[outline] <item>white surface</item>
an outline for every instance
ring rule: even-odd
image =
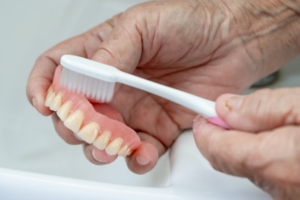
[[[122,11],[127,7],[142,1],[134,0],[109,0],[105,1],[97,0],[56,0],[42,1],[38,0],[18,1],[0,0],[0,61],[1,65],[0,80],[0,168],[0,199],[132,199],[203,199],[212,200],[231,199],[244,200],[249,199],[266,200],[270,198],[252,185],[247,180],[229,176],[213,171],[197,150],[192,139],[191,133],[183,134],[178,140],[169,154],[165,155],[154,170],[146,175],[141,176],[131,173],[126,167],[122,159],[108,166],[95,166],[89,163],[84,157],[80,146],[70,146],[64,143],[56,134],[52,126],[50,118],[41,117],[28,103],[25,94],[25,88],[28,75],[37,57],[43,52],[58,42],[82,32],[105,20],[111,16]],[[274,87],[300,85],[300,68],[296,65],[300,63],[298,58],[286,67],[283,72],[280,80]]]

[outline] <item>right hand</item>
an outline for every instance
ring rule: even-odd
[[[214,100],[221,94],[226,92],[239,93],[249,86],[255,81],[280,67],[296,54],[286,32],[279,28],[272,28],[273,32],[267,32],[278,23],[288,26],[294,25],[284,13],[277,13],[274,19],[264,15],[264,8],[258,7],[267,3],[256,2],[257,4],[239,0],[228,1],[190,0],[175,0],[171,1],[158,1],[141,4],[133,7],[81,35],[67,40],[55,46],[40,56],[35,65],[28,80],[27,91],[28,99],[41,114],[48,115],[53,114],[44,104],[46,92],[52,81],[54,72],[60,61],[61,55],[70,54],[81,56],[114,66],[123,71],[206,98]],[[117,91],[111,104],[122,116],[126,124],[137,132],[144,144],[128,158],[128,165],[131,170],[137,173],[145,173],[152,169],[155,165],[159,156],[165,152],[183,130],[191,127],[195,113],[178,105],[148,93],[123,85]],[[53,119],[58,134],[67,142],[73,144],[80,143],[54,114]],[[93,146],[86,144],[84,149],[86,156],[91,162],[101,164],[92,155]],[[144,159],[144,163],[136,161],[138,156]],[[280,49],[276,47],[285,43]],[[276,56],[282,52],[282,57]],[[262,53],[257,53],[258,48]],[[106,162],[112,162],[114,158]],[[260,12],[255,12],[256,8]]]
[[[285,88],[274,90],[262,90],[246,96],[242,96],[227,94],[220,96],[215,104],[220,117],[235,130],[225,130],[208,123],[201,118],[196,118],[194,126],[194,135],[196,143],[200,151],[209,161],[216,170],[229,174],[248,178],[256,185],[271,195],[276,200],[299,200],[300,194],[300,164],[299,160],[300,150],[300,100],[300,88]]]

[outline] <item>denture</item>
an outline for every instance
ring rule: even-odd
[[[81,139],[87,143],[92,144],[99,150],[104,150],[109,155],[117,155],[125,157],[129,155],[141,145],[141,142],[135,131],[119,121],[111,119],[104,115],[98,112],[96,112],[92,104],[83,95],[68,91],[67,88],[62,87],[59,83],[62,69],[62,67],[60,66],[56,68],[53,84],[48,88],[45,104],[50,109],[55,112],[59,118],[63,121],[65,126],[76,134]]]

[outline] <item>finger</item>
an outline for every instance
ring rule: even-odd
[[[55,46],[46,52],[38,58],[29,76],[26,89],[27,97],[29,101],[37,110],[39,112],[44,115],[49,115],[53,112],[47,108],[44,104],[45,100],[46,92],[52,82],[52,81],[56,67],[59,65],[61,56],[65,54],[70,54],[79,56],[84,57],[91,58],[93,54],[97,51],[102,42],[112,29],[110,21],[104,23],[79,36],[72,38],[61,43]]]
[[[53,112],[48,108],[44,105],[46,94],[47,89],[50,87],[57,64],[50,59],[46,57],[40,57],[36,62],[36,63],[28,79],[26,90],[27,97],[29,101],[34,107],[37,111],[46,116],[52,114]],[[39,66],[44,66],[42,67],[37,67]]]
[[[252,155],[258,144],[257,135],[251,134],[244,132],[229,130],[225,130],[221,128],[206,122],[206,120],[201,117],[197,117],[194,123],[193,129],[195,141],[197,146],[200,151],[209,161],[214,168],[219,171],[227,173],[232,175],[243,176],[249,177],[250,175],[247,167],[248,159],[250,160]]]
[[[142,52],[142,41],[140,33],[137,27],[137,23],[136,16],[125,14],[121,16],[116,16],[117,20],[112,20],[114,28],[103,42],[92,58],[93,60],[110,65],[116,67],[121,70],[127,72],[133,72],[139,62]]]
[[[152,170],[156,165],[159,157],[165,153],[166,149],[159,141],[145,133],[139,133],[140,137],[143,142],[142,145],[129,156],[126,158],[128,167],[132,172],[139,174],[143,174],[148,172]],[[108,164],[114,161],[117,157],[117,155],[113,156],[108,155],[104,150],[100,150],[92,145],[84,145],[84,151],[85,155],[89,161],[97,165]]]
[[[290,191],[299,186],[299,179],[300,175],[299,170],[299,126],[286,126],[278,128],[270,132],[264,132],[257,135],[243,132],[236,131],[224,130],[211,124],[200,118],[197,118],[193,128],[195,140],[198,148],[209,161],[213,167],[217,170],[233,175],[241,176],[249,178],[251,181],[264,190],[274,196],[277,196],[279,190]]]
[[[150,143],[143,143],[140,148],[127,158],[127,164],[129,169],[133,172],[137,174],[144,174],[152,170],[156,165],[159,157],[158,154],[156,147]]]
[[[160,156],[161,156],[165,153],[167,149],[159,140],[148,134],[141,132],[138,133],[143,143],[139,148],[138,150],[134,152],[128,157],[127,158],[127,164],[129,169],[133,172],[139,174],[144,174],[152,170],[156,165]]]
[[[83,148],[84,148],[84,153],[87,159],[92,163],[98,165],[102,165],[111,163],[117,159],[118,155],[109,155],[104,151],[106,150],[100,150],[95,147],[91,144],[85,144]]]
[[[274,129],[281,126],[286,125],[291,125],[300,124],[300,88],[291,88],[287,89],[267,90],[262,90],[254,93],[247,96],[240,96],[228,94],[220,96],[216,102],[216,108],[218,113],[221,118],[225,120],[228,125],[234,129],[252,132],[256,132]]]
[[[55,46],[38,58],[32,70],[28,79],[27,88],[26,90],[28,99],[33,106],[43,115],[48,115],[52,113],[44,104],[45,100],[46,92],[53,80],[54,73],[57,66],[59,65],[61,56],[65,54],[72,54],[82,56],[86,55],[84,49],[82,45],[84,41],[84,36],[77,36],[77,37],[70,39]]]
[[[56,114],[57,113],[53,113],[52,115],[52,119],[54,127],[59,136],[67,143],[72,145],[83,144],[84,142],[79,138],[70,130],[64,126],[64,123],[60,120]]]

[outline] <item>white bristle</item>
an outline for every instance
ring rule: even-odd
[[[101,81],[99,82],[99,86],[98,90],[102,91],[103,86],[103,82]],[[96,100],[99,101],[101,100],[101,93],[97,93],[96,96]]]
[[[81,93],[83,85],[83,80],[84,76],[83,75],[79,75],[78,81],[78,85],[76,93],[77,91],[78,94],[82,94],[82,91]]]
[[[96,79],[85,75],[79,74],[63,67],[60,80],[60,85],[67,88],[69,91],[84,95],[85,96],[89,99],[99,102],[108,102],[112,99],[114,91],[115,82],[108,82]]]
[[[87,82],[87,86],[85,91],[87,92],[84,92],[85,96],[88,98],[90,98],[91,90],[92,90],[92,86],[93,78],[89,78]]]

